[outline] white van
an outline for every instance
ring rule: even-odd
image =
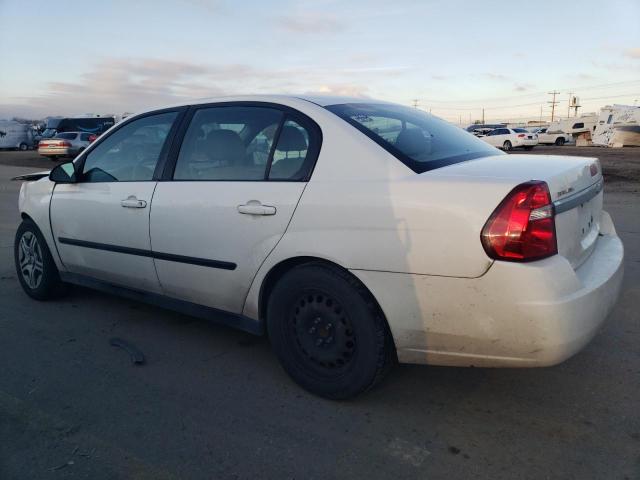
[[[0,120],[0,149],[18,149],[24,151],[33,145],[33,132],[29,125],[24,124],[14,121],[6,121]]]

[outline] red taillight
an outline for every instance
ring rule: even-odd
[[[525,136],[525,134],[521,134],[523,133],[519,134],[516,136],[519,138],[524,138]]]
[[[557,245],[555,227],[555,215],[547,183],[540,181],[531,181],[520,185],[513,189],[494,211],[483,228],[481,235],[482,244],[488,256],[499,260],[520,261],[530,261],[545,258],[557,253]]]
[[[65,147],[71,147],[71,143],[66,141],[61,141],[63,142],[58,142],[58,146]]]

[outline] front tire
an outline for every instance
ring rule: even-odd
[[[25,293],[36,300],[46,300],[58,297],[66,292],[66,285],[61,280],[57,268],[45,241],[37,226],[31,220],[24,220],[20,225],[16,233],[14,245],[14,258],[18,279]]]
[[[558,146],[563,146],[565,143],[565,139],[561,137],[558,137],[555,142],[555,145]]]
[[[28,149],[28,145],[25,143],[21,143],[19,146],[19,150],[22,151],[26,151]]]
[[[503,146],[503,150],[506,151],[511,151],[513,148],[512,143],[508,140],[504,142]]]
[[[330,399],[346,399],[359,394],[373,387],[384,375],[395,360],[395,351],[388,327],[373,298],[359,281],[346,272],[322,263],[310,263],[295,267],[284,275],[277,283],[268,299],[267,314],[267,327],[272,346],[282,365],[289,375],[301,386],[312,393]]]

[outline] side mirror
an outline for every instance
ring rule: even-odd
[[[49,178],[52,182],[64,184],[76,183],[77,181],[75,168],[75,164],[72,162],[66,162],[55,167],[49,174]]]

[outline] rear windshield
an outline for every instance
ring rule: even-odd
[[[70,140],[76,139],[77,133],[60,133],[55,136],[55,138]]]
[[[345,120],[380,145],[414,171],[419,173],[471,159],[500,154],[496,149],[464,130],[437,118],[419,109],[390,104],[340,104],[325,107],[329,110]]]
[[[517,133],[531,133],[527,130],[522,128],[514,128],[513,131]]]

